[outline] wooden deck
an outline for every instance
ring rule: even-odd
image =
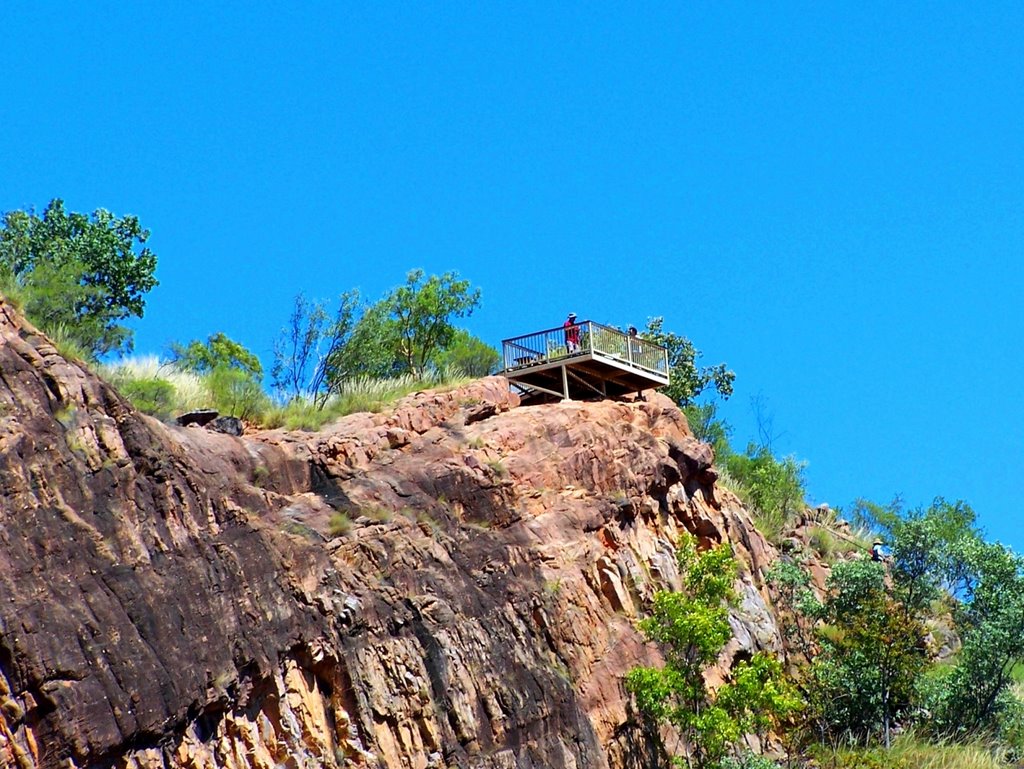
[[[669,383],[667,351],[656,344],[591,321],[584,321],[569,329],[561,327],[503,340],[504,366],[503,374],[527,403],[558,399],[587,399],[618,396],[663,386]]]

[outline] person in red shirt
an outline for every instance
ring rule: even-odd
[[[580,352],[580,329],[576,322],[576,314],[571,312],[568,316],[563,326],[565,330],[565,340],[568,353],[572,354]]]

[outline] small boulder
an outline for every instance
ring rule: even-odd
[[[177,424],[183,426],[195,425],[200,426],[204,426],[214,420],[219,416],[219,412],[213,409],[200,409],[185,413],[177,417]]]
[[[218,417],[208,424],[208,429],[218,432],[238,437],[242,435],[244,431],[244,427],[240,418],[228,416]]]

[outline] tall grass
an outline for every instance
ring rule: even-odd
[[[99,375],[127,397],[139,411],[163,419],[169,419],[172,415],[208,408],[213,404],[213,396],[206,381],[198,375],[180,371],[160,360],[155,354],[126,358],[114,364],[100,367]],[[169,386],[169,402],[156,404],[142,394],[152,391],[153,387],[163,383]]]
[[[291,430],[316,430],[331,421],[356,412],[379,412],[404,397],[419,390],[452,388],[470,380],[455,369],[433,373],[425,377],[405,375],[387,379],[355,378],[346,382],[320,409],[311,399],[297,398],[284,405],[274,405],[265,394],[259,392],[259,398],[248,397],[245,414],[235,414],[267,428],[281,427]],[[218,408],[225,414],[232,408],[232,402],[219,387],[215,376],[184,372],[154,356],[141,356],[125,359],[117,363],[100,367],[100,375],[130,399],[138,409],[162,419],[170,419],[175,415],[202,408]]]
[[[94,364],[94,358],[91,352],[75,339],[71,329],[63,323],[58,323],[46,332],[58,352],[67,360],[80,364]]]
[[[877,747],[869,749],[844,749],[821,751],[816,755],[822,769],[1006,769],[1017,764],[1009,763],[997,748],[982,742],[956,743],[934,743],[923,741],[910,734],[898,736],[889,750]]]
[[[181,413],[212,406],[213,398],[208,385],[204,378],[193,373],[181,371],[167,363],[161,362],[157,356],[151,355],[123,359],[115,364],[105,365],[100,368],[100,374],[116,388],[131,389],[125,386],[132,382],[163,381],[169,383],[173,389],[172,401],[171,405],[174,411]]]
[[[366,377],[355,378],[344,383],[337,393],[331,396],[322,408],[317,408],[311,400],[300,398],[295,399],[286,404],[268,409],[259,421],[263,426],[271,428],[281,427],[291,430],[317,430],[327,423],[347,415],[360,412],[378,412],[391,405],[403,397],[420,390],[454,386],[468,380],[464,377],[453,376],[453,372],[443,372],[438,374],[420,378],[409,374],[387,379],[378,379]]]

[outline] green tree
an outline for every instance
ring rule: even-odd
[[[917,612],[893,597],[887,587],[884,565],[867,559],[836,563],[827,583],[827,595],[817,614],[826,624],[821,635],[821,651],[812,666],[809,690],[821,732],[832,737],[849,736],[863,742],[879,732],[888,748],[893,723],[913,715],[918,684],[929,663],[926,639],[927,630]]]
[[[62,199],[53,199],[40,217],[33,211],[18,210],[4,213],[0,239],[0,289],[21,294],[27,316],[46,330],[61,326],[72,340],[95,356],[131,350],[132,331],[119,323],[125,318],[143,316],[146,294],[158,284],[155,278],[156,257],[145,244],[150,235],[134,216],[117,217],[105,209],[98,209],[90,215],[66,211]]]
[[[659,591],[654,598],[651,616],[638,623],[646,638],[661,645],[666,663],[661,668],[635,667],[625,676],[626,689],[634,695],[641,714],[657,723],[668,723],[678,730],[690,749],[687,755],[672,760],[699,769],[717,767],[732,745],[746,732],[765,732],[801,705],[794,688],[783,680],[779,663],[760,653],[733,668],[732,680],[713,692],[706,686],[703,675],[732,634],[728,619],[728,605],[735,600],[733,587],[737,566],[727,543],[698,553],[694,538],[683,536],[677,554],[685,588],[682,592]]]
[[[459,279],[456,272],[447,272],[440,276],[431,276],[425,279],[423,270],[409,271],[405,284],[396,288],[383,300],[388,316],[388,324],[395,347],[396,359],[400,361],[405,370],[417,376],[422,376],[437,354],[448,346],[457,331],[452,324],[452,319],[469,316],[480,303],[480,289],[471,289],[469,281]]]
[[[205,343],[194,339],[186,345],[172,345],[172,361],[177,368],[197,374],[203,377],[213,399],[213,405],[220,413],[244,419],[255,418],[265,407],[267,399],[260,385],[262,366],[257,356],[242,345],[226,336],[222,331],[211,335]]]
[[[231,339],[221,331],[209,336],[205,343],[194,339],[185,346],[171,344],[172,361],[177,368],[199,374],[207,374],[217,369],[224,368],[235,369],[257,380],[262,377],[262,366],[257,356],[246,348],[242,344]]]
[[[393,326],[389,321],[387,306],[381,301],[364,310],[354,325],[346,342],[335,349],[327,358],[327,378],[329,387],[336,388],[347,380],[361,377],[378,379],[395,377],[407,371],[396,355],[397,343],[395,339]]]
[[[900,623],[917,623],[937,610],[951,615],[962,646],[951,663],[916,679],[916,698],[929,717],[916,725],[921,731],[936,737],[957,739],[969,735],[1006,733],[1005,725],[1019,717],[1020,704],[1010,691],[1013,669],[1024,660],[1024,561],[1002,544],[985,542],[976,524],[976,515],[968,504],[936,498],[929,507],[905,511],[899,499],[886,507],[860,499],[852,513],[855,521],[873,527],[890,544],[889,583],[886,589],[889,636],[895,638]],[[847,625],[855,625],[865,638],[861,646],[868,648],[870,635],[884,638],[885,629],[876,625],[882,620],[852,613]],[[919,639],[912,652],[898,639],[887,649],[876,640],[870,658],[878,658],[884,653],[924,656],[924,644]],[[851,604],[863,609],[882,602],[877,585]],[[849,671],[852,657],[849,649],[839,649],[832,656],[847,662],[834,667]],[[919,626],[913,632],[903,631],[904,641],[922,638]],[[863,675],[850,676],[861,682]]]
[[[470,377],[483,377],[495,373],[501,361],[501,356],[497,350],[463,329],[457,329],[444,349],[439,352],[436,359],[436,365],[439,370],[454,370]]]
[[[317,408],[322,409],[331,395],[347,376],[333,367],[342,361],[342,352],[349,343],[356,325],[356,316],[360,302],[359,290],[354,289],[341,294],[337,311],[332,320],[323,302],[309,302],[301,293],[295,297],[293,310],[288,323],[273,346],[274,363],[271,370],[272,385],[291,399],[304,397],[312,399]]]
[[[962,645],[954,666],[945,673],[930,705],[934,715],[928,726],[935,735],[955,738],[970,734],[995,732],[1009,709],[1020,706],[1009,693],[1015,668],[1024,662],[1024,560],[1001,544],[984,542],[978,535],[966,535],[957,539],[950,547],[950,573],[955,579],[954,590],[955,602],[953,612]]]
[[[425,277],[423,270],[413,270],[407,274],[406,283],[394,289],[378,302],[367,308],[355,324],[346,343],[329,356],[329,384],[360,376],[383,378],[406,374],[422,377],[431,369],[437,367],[440,355],[459,338],[453,319],[469,316],[480,303],[480,289],[472,289],[468,281],[459,279],[455,272]]]
[[[670,384],[661,390],[678,404],[684,406],[691,403],[710,386],[722,397],[726,399],[732,395],[735,373],[727,369],[726,364],[698,368],[697,361],[703,354],[686,337],[664,330],[664,318],[659,316],[648,320],[643,337],[666,348],[668,352]]]

